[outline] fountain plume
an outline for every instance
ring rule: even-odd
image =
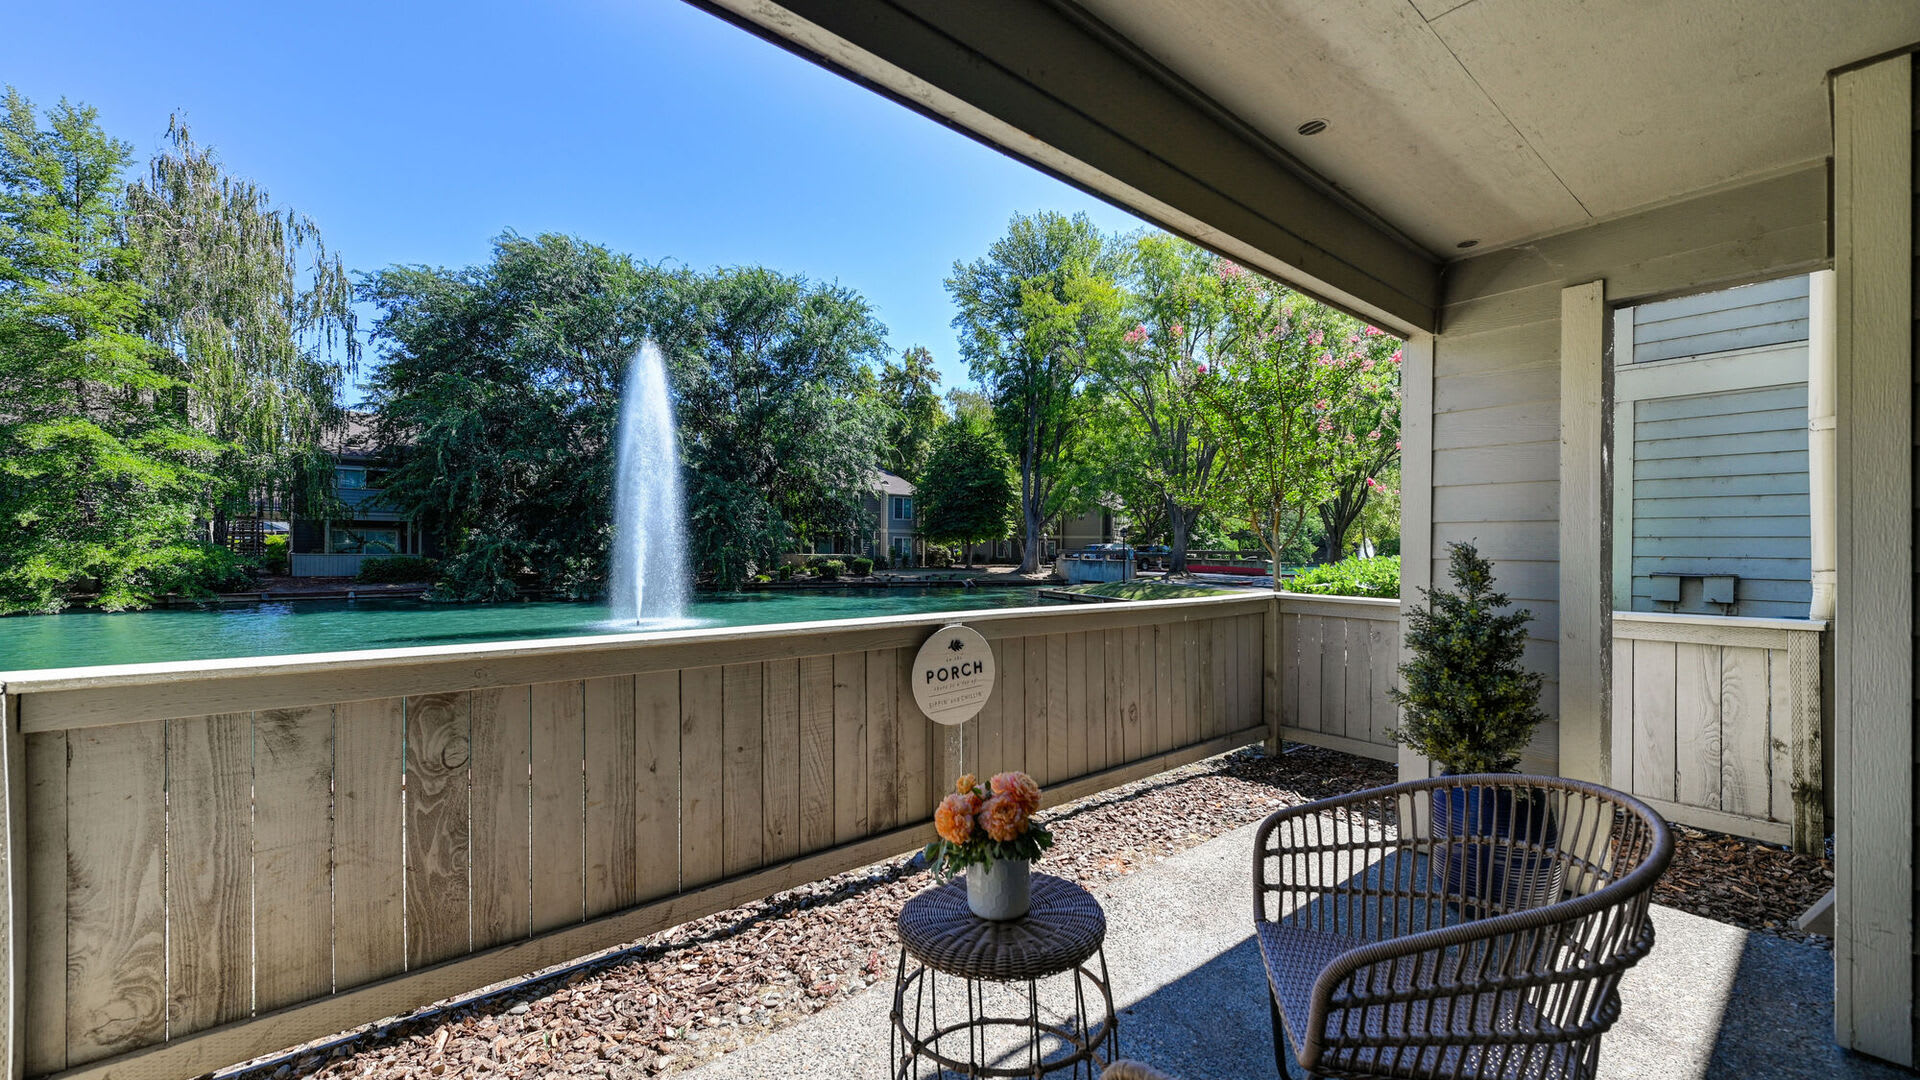
[[[681,493],[676,431],[664,361],[658,348],[650,342],[642,345],[629,363],[622,392],[614,473],[615,491],[611,608],[615,621],[650,625],[671,625],[685,621],[687,600],[685,518]]]

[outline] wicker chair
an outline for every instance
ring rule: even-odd
[[[1269,982],[1276,1066],[1286,1076],[1289,1039],[1299,1066],[1314,1078],[1451,1077],[1581,1079],[1594,1075],[1601,1036],[1619,1016],[1618,978],[1653,946],[1650,892],[1673,855],[1666,822],[1635,799],[1600,786],[1560,778],[1482,775],[1415,781],[1315,802],[1273,814],[1258,828],[1255,851],[1255,921]]]

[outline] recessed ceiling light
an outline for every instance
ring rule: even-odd
[[[1476,246],[1479,242],[1477,239],[1469,239],[1460,242],[1455,246],[1460,249],[1469,249]]]
[[[1326,130],[1329,126],[1328,121],[1322,118],[1315,118],[1302,123],[1297,130],[1300,135],[1305,136],[1316,135]]]

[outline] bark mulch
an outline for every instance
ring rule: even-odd
[[[916,857],[905,857],[850,872],[695,921],[522,982],[431,1007],[225,1072],[233,1080],[290,1080],[294,1078],[603,1076],[623,1080],[689,1069],[888,977],[897,947],[893,926],[901,904],[931,881]],[[1255,749],[1237,751],[1085,799],[1045,815],[1057,841],[1040,867],[1091,885],[1120,877],[1290,805],[1394,781],[1392,765],[1294,744],[1274,759]],[[1658,902],[1750,928],[1795,936],[1790,921],[1831,883],[1830,865],[1757,844],[1676,827],[1679,850]]]
[[[1750,930],[1769,933],[1831,949],[1830,937],[1798,931],[1794,925],[1797,918],[1834,886],[1831,855],[1798,855],[1789,849],[1673,823],[1676,855],[1655,889],[1654,902]]]

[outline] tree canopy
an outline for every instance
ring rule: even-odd
[[[343,366],[328,348],[352,333],[336,260],[328,263],[315,226],[293,211],[274,210],[266,192],[233,178],[176,125],[170,150],[154,160],[151,185],[123,186],[132,149],[104,132],[94,110],[63,101],[40,117],[31,102],[9,87],[0,119],[0,611],[56,611],[84,596],[108,610],[142,606],[164,592],[199,593],[240,582],[242,566],[213,536],[212,524],[236,497],[278,473],[264,464],[310,457],[336,406]],[[297,265],[303,249],[317,253],[313,266]]]
[[[962,353],[993,406],[994,419],[1018,466],[1024,547],[1021,571],[1037,569],[1041,528],[1055,508],[1049,505],[1060,463],[1088,406],[1084,385],[1091,367],[1120,345],[1123,296],[1119,284],[1121,253],[1085,216],[1042,212],[1013,217],[1005,236],[995,242],[986,255],[970,263],[956,262],[946,285],[958,311],[952,323],[961,333]]]
[[[915,486],[915,511],[921,535],[935,542],[962,544],[970,566],[972,545],[1004,539],[1013,527],[1017,507],[1016,489],[1011,478],[1012,463],[998,434],[981,422],[957,419],[943,426],[936,437],[926,466]]]
[[[756,267],[698,272],[651,266],[573,237],[506,235],[497,241],[492,262],[460,271],[396,266],[369,277],[362,294],[380,309],[375,335],[382,359],[371,387],[382,441],[395,455],[386,497],[449,540],[439,591],[452,598],[502,598],[532,587],[571,596],[595,595],[605,586],[611,541],[612,460],[622,370],[643,339],[653,338],[666,356],[680,430],[693,571],[722,587],[734,587],[805,536],[852,532],[881,450],[881,417],[865,393],[885,336],[864,300],[848,290]]]

